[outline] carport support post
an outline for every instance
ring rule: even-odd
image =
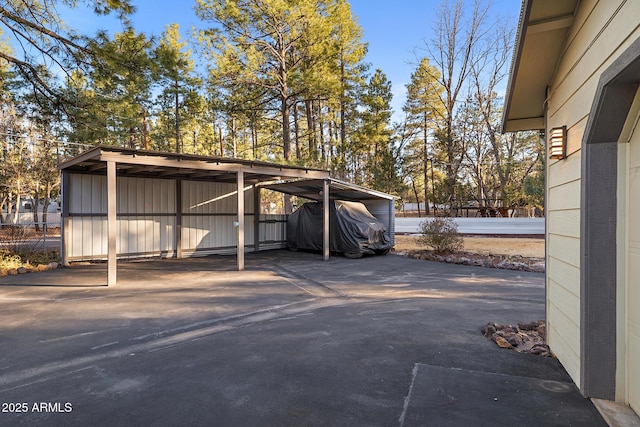
[[[116,247],[117,233],[116,235],[117,220],[116,216],[117,212],[116,207],[117,194],[116,179],[116,162],[112,161],[107,161],[107,224],[108,246],[108,270],[107,285],[111,286],[116,284],[117,266]]]
[[[61,178],[62,207],[61,236],[61,261],[63,266],[68,267],[69,265],[69,254],[68,252],[69,248],[70,226],[70,218],[69,209],[70,205],[69,201],[70,197],[70,192],[69,187],[70,179],[69,172],[63,170]]]
[[[237,211],[238,215],[237,226],[237,265],[238,271],[244,271],[244,198],[244,178],[243,171],[241,168],[237,173]]]
[[[261,199],[261,194],[260,187],[255,183],[253,187],[254,193],[254,252],[259,252],[260,248],[260,229]]]
[[[175,182],[176,187],[175,194],[175,207],[176,213],[175,236],[175,257],[180,260],[183,256],[182,251],[182,180],[178,178]]]
[[[329,231],[329,190],[330,186],[329,184],[329,180],[325,179],[323,182],[323,258],[325,261],[329,259],[330,250]]]

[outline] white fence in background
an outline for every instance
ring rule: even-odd
[[[476,234],[480,235],[484,234],[507,235],[545,235],[545,218],[507,218],[497,217],[493,218],[477,217],[470,218],[460,217],[456,217],[452,219],[458,224],[458,232],[464,234]],[[410,218],[396,217],[395,222],[395,232],[398,234],[420,234],[420,224],[426,220],[433,220],[433,218]]]
[[[528,235],[543,235],[545,231],[545,218],[527,218],[475,217],[469,218],[456,216],[453,220],[457,223],[459,232],[465,234]],[[433,218],[408,218],[396,216],[395,221],[395,234],[413,234],[420,233],[420,223]],[[284,219],[280,219],[277,224],[264,225],[265,229],[261,230],[261,241],[265,240],[271,242],[280,241],[285,238],[281,235],[283,228],[281,223]],[[61,216],[59,212],[54,213],[50,212],[47,216],[47,227],[60,227]],[[34,226],[33,213],[19,213],[18,224],[29,226]],[[272,228],[277,231],[278,237],[262,235]],[[13,224],[11,217],[6,217],[6,222],[0,226]],[[272,218],[260,217],[267,222]],[[41,214],[39,214],[40,225],[42,220]]]
[[[17,219],[14,223],[15,213],[10,214],[2,213],[1,214],[3,217],[3,221],[0,226],[5,225],[20,224],[18,225],[33,226],[34,224],[34,216],[32,212],[20,212]],[[59,227],[61,222],[61,212],[47,212],[47,227]],[[38,212],[38,223],[42,225],[42,212]]]

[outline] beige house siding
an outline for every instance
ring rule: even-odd
[[[547,117],[547,132],[550,128],[566,125],[568,130],[568,158],[560,161],[549,161],[547,172],[548,186],[546,214],[548,218],[547,249],[547,306],[548,340],[552,349],[577,384],[581,385],[580,372],[580,225],[581,143],[586,124],[601,73],[640,35],[640,1],[620,0],[587,0],[581,2],[562,55],[552,84],[549,89]]]
[[[640,198],[636,196],[640,193],[640,129],[637,125],[640,115],[634,113],[632,117],[634,125],[634,131],[630,138],[627,182],[628,183],[626,200],[628,205],[626,214],[629,219],[625,224],[627,239],[624,244],[627,250],[628,257],[626,261],[627,273],[624,299],[626,303],[625,312],[626,340],[628,347],[625,361],[628,378],[627,387],[624,391],[631,407],[640,414],[640,365],[638,361],[640,357],[640,312],[638,308],[640,304],[640,223],[636,219],[640,213]],[[639,92],[636,96],[636,107],[638,106]]]

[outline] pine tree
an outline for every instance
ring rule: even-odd
[[[281,125],[282,157],[287,162],[291,157],[291,107],[314,86],[310,83],[316,75],[312,70],[325,64],[332,27],[327,23],[328,3],[314,0],[298,0],[285,2],[280,0],[240,0],[236,1],[214,0],[198,0],[196,11],[203,20],[214,23],[214,27],[200,32],[200,42],[212,61],[211,78],[226,87],[241,85],[264,90],[262,104],[265,108],[277,99]]]
[[[53,98],[62,109],[74,101],[66,98],[59,87],[50,85],[51,81],[46,78],[46,72],[53,71],[48,68],[53,67],[56,72],[70,73],[76,70],[82,70],[85,74],[90,72],[91,67],[95,62],[95,53],[88,44],[89,38],[77,34],[65,25],[58,11],[57,2],[46,0],[5,0],[0,6],[0,21],[14,41],[13,45],[18,52],[0,48],[0,59],[12,64],[24,80],[32,84],[38,97]],[[84,2],[98,15],[117,14],[122,23],[127,23],[127,17],[136,10],[128,0],[91,0]],[[72,8],[78,5],[76,1],[65,1],[64,3]]]
[[[359,133],[360,147],[366,157],[364,170],[363,183],[377,189],[384,191],[391,191],[397,175],[395,160],[394,146],[392,137],[391,120],[392,113],[391,102],[392,98],[391,83],[381,69],[377,69],[375,73],[369,80],[361,100],[362,107],[361,118],[362,126]]]
[[[443,117],[442,93],[444,89],[439,81],[440,74],[437,68],[431,66],[427,58],[423,58],[414,72],[411,76],[411,81],[407,86],[407,99],[403,108],[405,112],[409,130],[413,137],[405,152],[407,159],[405,166],[413,184],[422,178],[426,215],[430,214],[428,180],[429,182],[428,164],[433,155],[433,146],[430,150],[429,137],[430,131],[434,131],[436,123]]]
[[[173,138],[175,142],[174,147],[175,152],[184,151],[182,133],[190,134],[197,133],[197,112],[202,109],[203,101],[199,94],[199,88],[201,81],[195,73],[195,65],[191,50],[187,48],[187,42],[181,39],[179,24],[172,24],[167,26],[158,46],[154,50],[152,54],[153,58],[155,83],[159,84],[162,90],[158,97],[160,103],[164,108],[160,111],[166,121],[173,121],[172,132],[160,132],[155,136],[159,139],[158,143],[166,149],[165,142]],[[191,138],[193,150],[197,150],[197,144],[195,138]],[[149,145],[145,137],[145,146],[148,150]],[[145,133],[147,127],[145,123]]]
[[[104,144],[124,146],[132,148],[144,148],[144,133],[146,117],[151,105],[151,91],[152,85],[150,51],[152,43],[144,34],[137,34],[131,27],[111,38],[105,33],[100,34],[90,44],[92,51],[96,53],[96,62],[88,75],[79,70],[69,74],[66,97],[74,102],[73,107],[70,111],[73,129],[69,138],[93,144]]]

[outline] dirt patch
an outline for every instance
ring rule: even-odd
[[[545,242],[543,238],[477,237],[464,237],[464,251],[472,253],[489,255],[491,254],[495,255],[518,256],[536,258],[544,258],[545,254]],[[424,246],[420,246],[417,242],[418,236],[402,235],[395,235],[395,248],[396,252],[402,252],[410,250],[422,250],[429,249]]]
[[[464,238],[464,251],[452,253],[438,253],[418,244],[416,236],[395,236],[395,253],[418,259],[467,265],[515,270],[541,272],[545,272],[544,249],[544,239],[526,238],[465,237]]]

